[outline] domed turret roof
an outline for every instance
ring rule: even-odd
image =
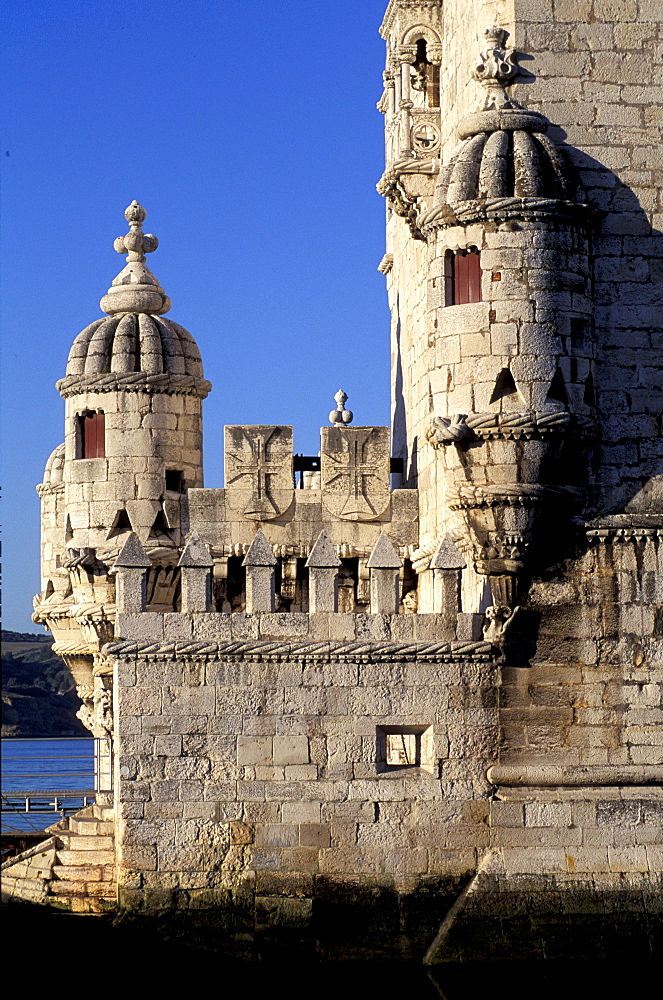
[[[178,375],[190,375],[200,379],[203,375],[202,364],[199,350],[191,334],[172,320],[145,313],[128,312],[104,317],[95,321],[78,335],[70,351],[66,370],[67,376],[109,373],[170,373]]]
[[[128,234],[115,240],[115,251],[127,254],[127,264],[114,280],[106,295],[101,299],[100,306],[108,315],[93,322],[76,337],[69,354],[65,378],[58,383],[57,388],[65,396],[84,391],[109,391],[120,387],[172,392],[191,392],[204,397],[212,386],[204,379],[201,356],[193,336],[183,327],[161,315],[170,309],[170,301],[157,279],[146,266],[144,254],[156,250],[158,243],[156,236],[142,233],[142,223],[146,216],[145,209],[134,200],[124,213],[131,229]]]
[[[485,109],[465,116],[458,125],[459,143],[438,178],[433,206],[420,220],[422,227],[464,221],[481,216],[537,215],[552,211],[559,212],[584,203],[577,174],[562,149],[546,135],[550,123],[543,115],[523,108],[507,96],[504,87],[515,75],[514,51],[503,49],[506,31],[490,27],[485,33],[490,46],[482,55],[472,75],[489,90]]]
[[[510,198],[551,198],[574,200],[577,188],[566,160],[559,148],[545,134],[549,123],[542,115],[514,107],[482,111],[468,116],[460,124],[459,131],[462,141],[452,155],[439,181],[436,200],[452,205],[475,199]]]

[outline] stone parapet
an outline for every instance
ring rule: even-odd
[[[184,655],[189,648],[192,655],[204,643],[231,651],[229,644],[237,646],[238,653],[252,645],[268,650],[271,645],[275,654],[281,649],[310,649],[313,656],[319,647],[321,655],[326,655],[332,648],[347,645],[368,655],[392,647],[394,655],[418,646],[430,648],[430,655],[447,654],[498,655],[489,642],[456,638],[455,632],[449,635],[449,616],[444,614],[391,615],[367,614],[260,612],[251,614],[237,613],[159,613],[117,613],[115,629],[116,639],[139,645],[167,645],[169,649],[177,647],[178,655]]]

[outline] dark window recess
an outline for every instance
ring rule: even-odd
[[[77,416],[76,453],[77,459],[101,458],[105,457],[105,417],[103,411],[94,412],[86,411]]]
[[[482,301],[481,286],[481,273],[480,253],[477,248],[470,248],[466,250],[447,251],[445,255],[445,305],[457,305]]]
[[[180,493],[184,492],[185,484],[184,476],[182,470],[166,470],[165,475],[165,486],[167,491],[179,492]]]
[[[110,531],[107,537],[108,540],[133,530],[130,519],[125,509],[120,509],[117,513]]]

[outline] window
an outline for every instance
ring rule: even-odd
[[[77,416],[76,437],[76,459],[105,458],[105,417],[103,411],[85,411]]]
[[[184,476],[182,470],[166,470],[165,475],[165,487],[167,491],[182,493],[184,492]]]
[[[377,772],[389,772],[406,769],[423,770],[433,774],[434,769],[432,728],[428,726],[377,726]]]
[[[455,305],[482,301],[480,252],[476,247],[455,251],[448,250],[445,255],[445,305]]]

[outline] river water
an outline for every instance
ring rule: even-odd
[[[83,793],[92,794],[95,785],[94,739],[78,738],[30,739],[26,738],[5,738],[1,740],[2,760],[2,833],[36,833],[60,819],[61,812],[54,808],[55,792],[66,793],[58,798],[58,804],[69,812],[84,805]],[[32,795],[30,812],[25,811],[25,800],[16,799],[18,791]]]

